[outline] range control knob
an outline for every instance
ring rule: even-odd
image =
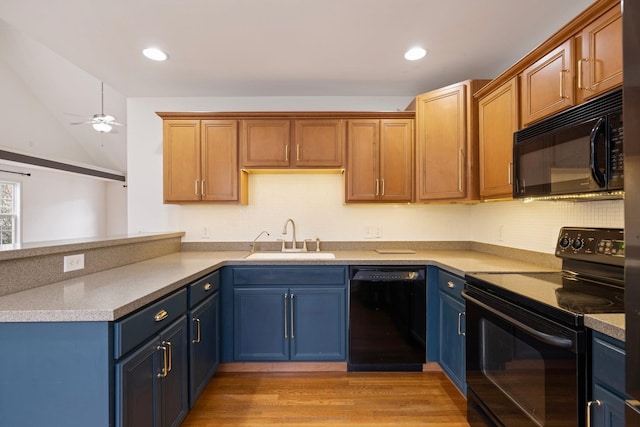
[[[584,240],[581,238],[578,238],[574,239],[571,245],[574,250],[580,250],[584,245]]]
[[[566,237],[562,237],[559,242],[559,246],[563,249],[567,249],[570,245],[571,242],[570,242],[569,238],[565,236]]]

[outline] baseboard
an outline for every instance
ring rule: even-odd
[[[347,372],[347,362],[234,362],[220,364],[217,371],[220,372]]]

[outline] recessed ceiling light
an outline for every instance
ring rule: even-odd
[[[152,60],[157,61],[165,61],[167,58],[167,54],[157,48],[151,47],[152,48],[147,48],[143,50],[143,52],[144,56]]]
[[[410,61],[418,60],[422,58],[426,55],[427,51],[423,48],[419,47],[414,47],[410,49],[404,54],[404,58],[407,60],[412,60]]]

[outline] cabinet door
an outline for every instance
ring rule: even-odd
[[[289,304],[288,287],[276,287],[274,288],[234,288],[234,360],[239,361],[276,361],[289,359],[289,347],[288,343],[289,335]]]
[[[419,96],[417,100],[416,124],[417,162],[417,199],[420,201],[461,199],[465,197],[466,159],[466,140],[467,136],[466,127],[467,120],[466,113],[466,87],[463,83],[451,86]]]
[[[465,329],[464,322],[464,305],[446,293],[441,291],[439,294],[439,323],[440,327],[439,336],[439,362],[443,369],[460,390],[464,393],[465,389],[465,338],[463,334]]]
[[[189,340],[190,344],[189,365],[190,382],[189,397],[190,407],[193,407],[197,399],[204,389],[210,379],[214,374],[219,364],[220,356],[220,336],[219,305],[219,293],[216,293],[206,299],[191,311],[190,316],[191,323]]]
[[[593,389],[592,401],[599,401],[601,404],[591,406],[591,427],[625,427],[625,400],[598,384],[594,384]]]
[[[582,58],[578,60],[578,89],[584,101],[601,94],[611,89],[622,85],[623,77],[622,38],[622,18],[619,4],[584,29],[582,33]]]
[[[116,427],[151,427],[159,425],[158,388],[157,376],[162,370],[162,355],[159,350],[160,342],[157,337],[115,365]]]
[[[542,58],[523,71],[521,81],[522,87],[521,110],[523,125],[527,125],[538,120],[551,115],[575,104],[575,99],[573,85],[575,58],[574,60],[573,39],[570,39],[550,52]]]
[[[295,165],[299,167],[328,167],[339,168],[343,167],[344,146],[345,134],[345,122],[342,120],[295,120]]]
[[[261,120],[243,120],[241,137],[242,145],[242,167],[286,167],[290,166],[290,120],[275,120],[263,119]]]
[[[342,361],[346,360],[346,289],[342,287],[302,287],[290,289],[290,331],[291,360],[300,361],[318,361],[327,360]]]
[[[413,120],[380,120],[380,187],[379,192],[381,200],[403,202],[411,202],[413,191],[413,127]]]
[[[171,326],[161,332],[160,337],[160,346],[167,347],[167,359],[168,371],[166,376],[158,379],[160,390],[159,404],[160,408],[160,423],[155,425],[163,427],[178,427],[186,416],[189,408],[188,401],[188,336],[187,319],[184,315]]]
[[[163,158],[164,176],[163,189],[165,202],[198,201],[200,197],[201,182],[200,131],[200,122],[196,120],[164,120],[163,125]]]
[[[518,120],[518,93],[517,78],[514,78],[486,96],[479,101],[479,148],[480,170],[480,194],[483,198],[506,197],[512,197],[513,169],[513,133],[519,129]]]
[[[347,145],[346,194],[346,201],[372,201],[376,200],[380,191],[379,172],[379,120],[366,120],[352,120],[348,122]]]
[[[238,122],[234,120],[207,120],[201,122],[201,132],[202,138],[201,149],[202,161],[201,194],[202,200],[213,201],[239,201],[238,168],[238,134],[237,130]]]

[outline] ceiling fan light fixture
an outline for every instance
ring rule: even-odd
[[[149,59],[156,61],[165,61],[168,57],[166,53],[159,49],[154,47],[150,47],[143,50],[143,55]]]
[[[98,122],[100,123],[93,123],[92,125],[93,129],[101,133],[107,133],[111,131],[112,130],[112,126],[110,124],[102,122]]]
[[[421,47],[413,47],[405,52],[404,57],[407,60],[413,61],[421,59],[427,54],[427,50]]]

